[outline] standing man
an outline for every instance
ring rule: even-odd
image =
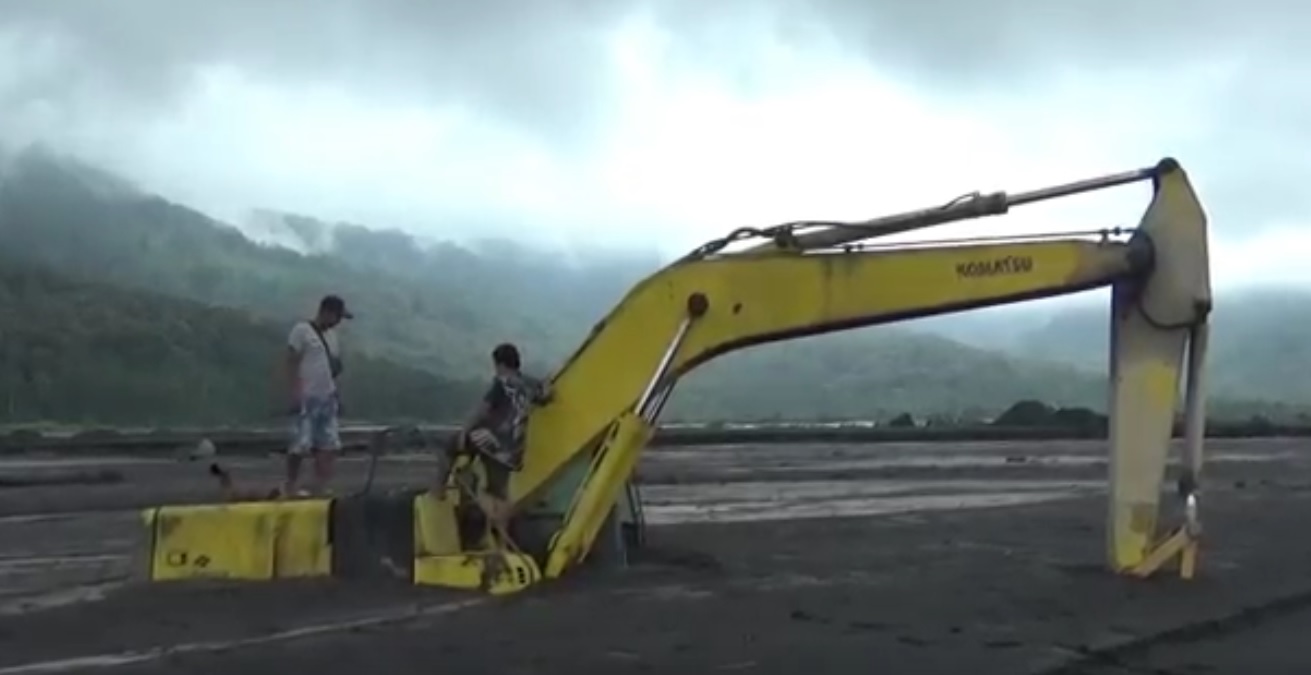
[[[335,330],[342,320],[353,318],[341,297],[329,295],[322,298],[315,318],[295,324],[288,337],[285,359],[285,368],[292,415],[292,436],[286,460],[286,473],[283,494],[289,496],[296,493],[302,459],[308,454],[313,457],[314,479],[310,494],[323,495],[331,478],[333,458],[341,446],[338,428],[340,407],[337,379],[343,368],[339,353]]]

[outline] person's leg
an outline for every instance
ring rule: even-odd
[[[481,459],[486,480],[483,508],[493,525],[503,537],[508,538],[509,509],[508,494],[508,486],[512,469],[505,461],[509,458],[500,438],[491,430],[486,428],[475,428],[469,432],[469,441]]]
[[[310,489],[312,496],[327,496],[331,495],[330,486],[332,480],[336,451],[331,449],[321,449],[317,448],[312,452],[313,461],[314,479]]]
[[[511,473],[508,467],[496,461],[484,456],[482,462],[486,479],[485,491],[487,500],[484,509],[491,524],[496,532],[504,538],[508,538],[509,514],[508,487]]]
[[[313,444],[312,425],[308,407],[303,403],[293,417],[291,422],[290,439],[285,460],[285,473],[282,494],[286,496],[294,496],[298,486],[301,465],[304,457],[310,450]]]
[[[338,406],[335,396],[323,400],[315,401],[311,415],[314,480],[311,493],[317,496],[324,496],[328,494],[328,490],[333,476],[334,460],[341,447],[338,417]]]
[[[436,474],[429,493],[436,499],[441,500],[445,499],[447,486],[451,472],[458,457],[463,450],[465,440],[462,434],[457,434],[444,446],[438,449],[437,458]]]
[[[285,475],[282,492],[286,496],[290,496],[294,494],[297,489],[302,461],[304,456],[303,452],[289,449],[285,459]]]

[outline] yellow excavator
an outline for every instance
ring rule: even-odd
[[[635,285],[552,378],[552,402],[534,409],[528,420],[524,466],[511,480],[509,498],[515,512],[508,533],[491,527],[478,504],[480,466],[466,463],[450,479],[462,488],[440,501],[423,492],[317,499],[158,507],[145,511],[150,543],[145,569],[150,580],[219,577],[263,580],[299,576],[401,576],[413,583],[511,593],[563,574],[588,559],[618,557],[642,541],[642,506],[631,481],[638,460],[679,377],[718,355],[753,345],[1111,286],[1108,563],[1118,573],[1145,578],[1175,561],[1182,577],[1193,577],[1200,531],[1197,509],[1205,419],[1203,373],[1211,302],[1206,215],[1185,172],[1174,159],[1164,159],[1153,167],[1022,193],[976,193],[936,207],[860,222],[794,222],[761,229],[744,228],[704,245]],[[1090,232],[891,244],[878,238],[954,222],[1005,214],[1015,207],[1138,182],[1151,182],[1154,194],[1137,227]],[[1184,391],[1184,471],[1179,481],[1182,516],[1174,527],[1161,526],[1162,489],[1181,383]]]

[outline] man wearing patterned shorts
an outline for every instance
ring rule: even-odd
[[[294,324],[287,339],[286,364],[292,416],[291,436],[287,455],[283,495],[325,495],[332,475],[334,454],[341,448],[338,427],[340,408],[337,379],[343,369],[334,329],[344,320],[353,318],[341,297],[330,295],[323,298],[315,318]],[[306,454],[313,457],[314,480],[310,492],[298,492],[297,487],[301,465]]]

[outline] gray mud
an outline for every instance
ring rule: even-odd
[[[78,469],[118,471],[125,480],[111,485],[26,487],[0,490],[0,675],[42,672],[245,673],[584,673],[588,672],[899,673],[1311,673],[1311,653],[1299,644],[1303,629],[1311,628],[1311,540],[1294,532],[1311,514],[1311,458],[1299,453],[1303,441],[1213,441],[1202,508],[1208,533],[1198,580],[1129,581],[1103,572],[1104,465],[1101,444],[1081,442],[840,445],[689,448],[651,451],[641,467],[651,542],[627,571],[588,571],[514,598],[492,599],[394,584],[319,581],[250,586],[195,584],[143,587],[127,584],[139,522],[134,508],[164,501],[206,501],[216,495],[203,463],[107,459]],[[422,484],[428,468],[423,458],[393,458],[379,467],[378,489]],[[276,482],[275,460],[243,459],[231,463],[251,485]],[[361,486],[365,464],[355,459],[343,463],[339,493]],[[73,469],[53,460],[48,470]]]

